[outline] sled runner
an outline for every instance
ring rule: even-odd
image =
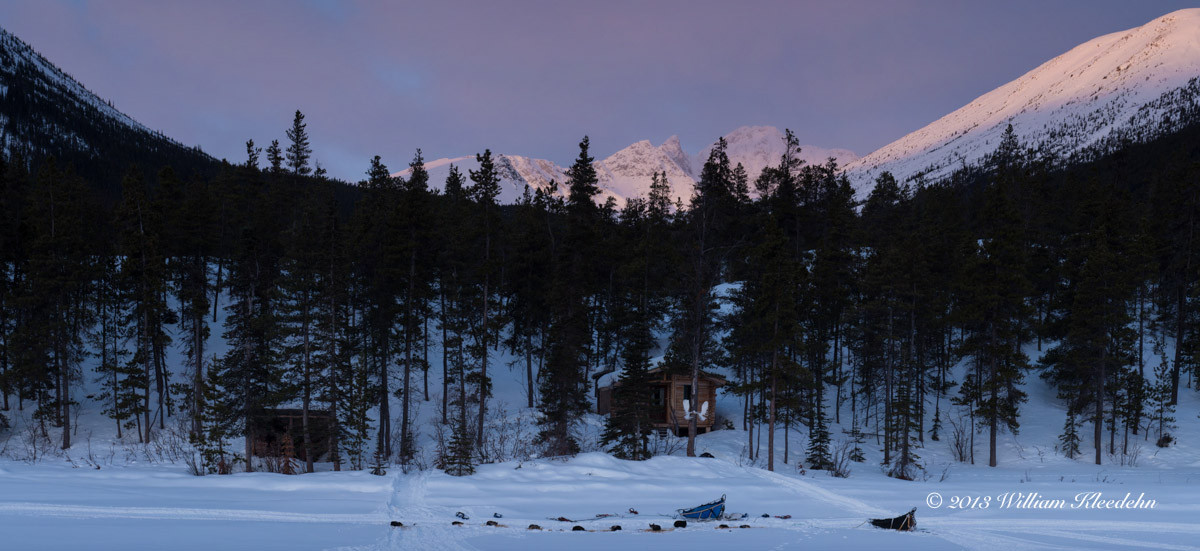
[[[681,509],[677,510],[677,516],[690,519],[703,520],[713,520],[721,518],[725,508],[725,504],[726,496],[723,494],[720,499],[709,503],[686,509]]]
[[[910,531],[915,530],[916,526],[915,513],[917,509],[915,507],[907,513],[894,518],[882,519],[870,519],[869,522],[874,526],[879,528],[896,530],[901,531]]]

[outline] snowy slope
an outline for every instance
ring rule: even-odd
[[[1186,114],[1194,119],[1200,104],[1200,7],[1173,12],[1134,29],[1105,35],[1084,43],[1034,69],[1019,78],[980,97],[965,106],[847,166],[852,183],[862,193],[869,188],[877,175],[887,170],[903,181],[922,173],[929,179],[945,176],[965,164],[977,163],[984,155],[994,151],[1006,126],[1011,123],[1023,145],[1066,159],[1119,139],[1143,139],[1176,129]]]
[[[0,27],[0,92],[7,93],[18,92],[29,98],[24,108],[42,105],[42,101],[52,102],[55,108],[61,112],[86,114],[92,124],[100,123],[124,126],[139,132],[151,134],[150,130],[97,96],[73,78],[51,63],[22,40]],[[0,137],[3,141],[3,148],[6,154],[16,145],[28,146],[30,139],[26,135],[30,130],[27,123],[10,127],[9,123],[12,118],[0,112]],[[73,148],[86,149],[91,146],[69,129],[60,127],[52,129],[54,140],[60,143],[73,144]],[[41,124],[54,124],[54,120],[44,120]]]
[[[74,78],[57,67],[18,37],[0,27],[0,110],[0,152],[8,154],[18,151],[32,157],[51,155],[74,163],[78,172],[93,182],[115,182],[131,160],[142,166],[172,166],[183,173],[199,169],[216,169],[217,161],[196,147],[187,147],[141,124],[89,90]]]
[[[24,68],[36,73],[47,88],[57,89],[78,104],[87,106],[96,110],[100,115],[125,126],[149,132],[150,130],[97,96],[72,77],[51,63],[22,40],[0,27],[0,82],[6,83],[0,87],[0,91],[7,91],[7,83],[13,73]]]
[[[647,196],[653,173],[666,172],[672,199],[687,203],[712,146],[708,146],[695,156],[684,151],[677,136],[673,136],[657,147],[647,140],[642,140],[594,162],[602,193],[596,200],[602,202],[613,196],[621,206],[627,198]],[[777,164],[784,150],[784,133],[774,126],[740,127],[725,136],[728,146],[727,151],[732,164],[741,163],[746,169],[751,182],[758,177],[764,167]],[[560,184],[559,194],[565,192],[566,168],[547,160],[513,155],[496,155],[497,165],[502,168],[503,184],[499,203],[512,203],[519,199],[526,183],[533,189],[544,188],[554,179]],[[447,159],[439,159],[427,163],[431,186],[441,189],[452,162],[467,176],[467,169],[478,169],[473,155]],[[823,163],[832,156],[842,165],[857,159],[857,155],[848,150],[802,146],[801,158],[810,163]],[[408,169],[394,174],[406,178]]]

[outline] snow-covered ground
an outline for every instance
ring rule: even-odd
[[[947,480],[906,482],[884,477],[870,464],[859,466],[848,480],[786,467],[775,473],[740,464],[737,458],[658,457],[646,462],[621,461],[601,453],[587,453],[568,460],[540,460],[483,465],[473,477],[454,478],[435,470],[404,474],[396,470],[381,478],[357,471],[289,476],[256,473],[193,478],[179,465],[73,468],[60,460],[35,464],[5,463],[0,471],[0,536],[5,549],[607,549],[613,548],[732,549],[870,548],[877,549],[1194,549],[1200,529],[1193,516],[1200,507],[1200,472],[1195,468],[1099,468],[1075,462],[1029,460],[1001,468],[951,466]],[[746,520],[697,523],[664,534],[646,531],[651,522],[670,528],[674,509],[710,501],[726,493],[729,511],[749,514]],[[1080,492],[1102,492],[1105,499],[1142,495],[1157,502],[1152,510],[1070,509]],[[918,532],[898,533],[862,525],[866,518],[896,515],[917,505]],[[1068,501],[1063,509],[1034,510],[1003,506],[1001,496],[1007,492],[1038,493],[1042,498]],[[992,497],[987,509],[949,509],[961,497]],[[736,433],[728,431],[702,439],[707,449],[730,448]],[[933,491],[943,496],[940,509],[927,506]],[[462,526],[453,526],[458,511],[469,517]],[[571,532],[576,525],[598,532]],[[394,519],[406,526],[389,526]]]
[[[784,464],[784,430],[777,432],[776,472],[765,471],[766,439],[758,462],[746,459],[746,432],[722,429],[699,437],[697,449],[716,458],[685,458],[677,442],[672,454],[640,463],[618,460],[595,450],[602,417],[587,416],[580,432],[587,453],[568,459],[528,459],[481,465],[473,476],[456,478],[432,469],[405,472],[393,466],[384,477],[362,471],[324,472],[296,476],[256,473],[194,477],[181,457],[187,446],[164,432],[153,446],[115,440],[114,424],[100,415],[101,405],[83,398],[73,448],[65,455],[46,448],[38,461],[20,461],[29,451],[21,431],[28,419],[16,412],[7,412],[17,427],[0,435],[0,549],[158,549],[358,549],[745,549],[1200,549],[1200,419],[1196,390],[1182,389],[1176,445],[1162,450],[1136,436],[1137,466],[1119,466],[1119,458],[1104,456],[1105,466],[1091,465],[1090,424],[1082,427],[1084,457],[1069,461],[1055,450],[1065,411],[1035,371],[1027,376],[1028,403],[1022,405],[1020,435],[1002,434],[998,468],[986,468],[986,436],[976,438],[977,466],[954,462],[946,435],[917,449],[923,469],[912,483],[886,477],[880,465],[882,456],[873,437],[865,442],[866,462],[853,464],[848,479],[799,468],[808,439],[802,429],[790,432],[788,462]],[[505,367],[513,358],[496,352],[491,417],[508,419],[508,453],[530,443],[532,412],[525,409],[523,364]],[[670,529],[674,510],[714,500],[727,494],[727,512],[748,514],[746,520],[696,523],[663,534],[646,531],[651,522]],[[425,465],[431,462],[440,388],[437,349],[431,350],[430,402],[418,401],[417,427]],[[895,516],[917,506],[918,531],[909,534],[880,530],[864,524],[866,518]],[[1099,491],[1102,499],[1155,501],[1152,509],[1075,508],[1077,495]],[[721,393],[714,412],[741,429],[741,405],[737,397]],[[1059,508],[1033,509],[1023,500],[1034,492],[1038,503],[1062,499]],[[847,424],[833,427],[834,444],[845,441]],[[223,346],[215,336],[209,348],[219,353]],[[458,511],[470,518],[454,527]],[[76,395],[85,396],[92,385],[88,382]]]

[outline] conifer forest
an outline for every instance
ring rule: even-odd
[[[297,111],[290,128],[264,148],[247,140],[245,159],[183,174],[168,166],[128,165],[116,194],[70,163],[17,153],[3,159],[0,213],[0,392],[4,413],[25,412],[63,449],[72,446],[74,408],[93,399],[120,434],[148,443],[179,422],[199,455],[198,474],[255,469],[255,418],[276,407],[300,409],[304,436],[301,471],[313,471],[313,457],[327,454],[335,470],[408,464],[418,453],[413,408],[428,401],[444,428],[435,466],[459,476],[493,460],[492,379],[500,370],[519,374],[527,407],[536,409],[537,449],[546,457],[580,452],[573,426],[590,409],[598,375],[616,371],[629,391],[616,393],[602,434],[604,448],[619,458],[647,459],[650,395],[639,391],[658,355],[667,371],[698,378],[702,370],[724,368],[743,413],[746,449],[776,469],[776,426],[808,433],[804,449],[789,452],[810,470],[830,470],[879,449],[888,475],[911,480],[925,444],[967,438],[960,461],[996,466],[998,434],[1019,432],[1026,379],[1042,377],[1066,407],[1059,440],[1064,455],[1096,462],[1141,440],[1169,446],[1173,432],[1179,394],[1192,391],[1200,357],[1199,165],[1195,163],[1197,128],[1068,163],[1050,163],[1009,131],[984,161],[933,183],[879,175],[868,195],[859,197],[837,163],[806,164],[790,131],[781,157],[753,181],[726,156],[724,139],[711,150],[688,202],[670,200],[666,173],[655,174],[648,195],[600,204],[589,139],[584,136],[565,180],[524,194],[517,204],[497,204],[501,179],[489,149],[477,155],[478,170],[451,169],[445,182],[431,182],[420,149],[406,160],[365,159],[362,181],[350,185],[330,178],[315,164],[304,114]],[[695,455],[697,403],[693,389],[686,454]],[[832,423],[848,431],[848,445],[834,446],[830,432]],[[211,334],[223,336],[225,350],[205,349]],[[1045,352],[1035,363],[1022,351],[1032,345]],[[498,350],[518,361],[497,366]],[[82,379],[99,392],[80,396]],[[173,347],[184,361],[167,361]]]

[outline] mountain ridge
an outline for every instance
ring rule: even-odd
[[[690,200],[693,187],[714,143],[691,156],[682,148],[678,136],[673,135],[656,147],[650,140],[640,140],[604,158],[594,161],[601,191],[598,201],[603,202],[611,197],[621,204],[628,199],[647,195],[654,172],[666,172],[671,191],[671,199],[685,204]],[[723,136],[728,144],[727,153],[732,164],[742,163],[752,183],[766,166],[777,164],[784,151],[784,133],[774,126],[743,126]],[[566,169],[548,160],[494,153],[498,166],[506,166],[512,170],[502,170],[502,191],[497,200],[503,204],[519,201],[526,183],[533,189],[546,188],[553,179],[560,184],[559,193],[565,193]],[[452,157],[426,162],[431,187],[440,188],[448,174],[450,164],[455,164],[464,175],[478,167],[473,156]],[[800,158],[811,164],[822,164],[832,157],[842,166],[859,157],[848,149],[832,149],[803,145]],[[407,177],[409,169],[393,173],[398,177]]]
[[[1196,120],[1200,98],[1200,7],[1172,12],[1133,29],[1111,33],[1086,41],[923,127],[847,165],[847,174],[860,195],[871,187],[876,176],[887,170],[902,182],[922,177],[929,182],[946,176],[962,166],[977,164],[998,145],[1001,134],[1010,123],[1022,144],[1037,151],[1039,155],[1064,160],[1082,160],[1126,140],[1143,141]]]

